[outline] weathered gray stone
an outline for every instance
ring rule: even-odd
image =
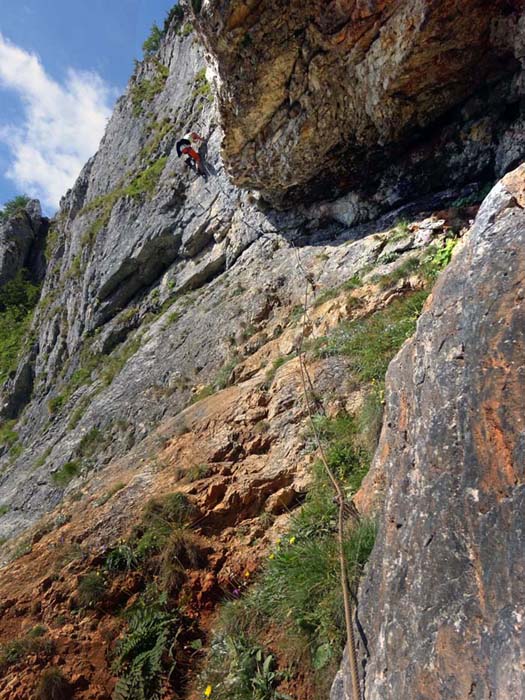
[[[374,491],[382,501],[379,534],[359,596],[359,616],[368,642],[369,658],[363,655],[365,699],[369,700],[491,698],[522,698],[525,692],[523,665],[525,600],[523,530],[525,443],[523,400],[525,388],[525,257],[525,165],[498,184],[483,204],[466,244],[439,280],[413,339],[408,342],[389,368],[385,422],[374,466],[363,487],[369,501]],[[353,697],[338,677],[332,692],[333,700]],[[342,678],[349,684],[347,671]]]
[[[48,224],[48,219],[42,216],[40,205],[38,201],[32,199],[25,208],[6,221],[0,221],[0,286],[13,279],[21,268],[26,268],[34,281],[41,281],[45,273],[45,265],[44,250]]]
[[[0,407],[0,418],[10,420],[17,418],[22,410],[28,403],[32,394],[34,379],[34,365],[38,352],[38,348],[35,344],[26,355],[25,354],[19,363],[15,374],[7,382],[3,392],[5,398],[4,402]]]
[[[16,416],[22,454],[0,456],[0,502],[12,506],[0,521],[0,536],[13,536],[59,504],[65,494],[86,485],[113,457],[127,454],[133,444],[146,462],[152,430],[165,419],[185,421],[197,388],[214,383],[219,372],[238,378],[232,366],[238,352],[257,354],[272,333],[281,354],[291,354],[301,341],[299,329],[280,340],[281,325],[264,328],[281,307],[299,307],[304,301],[304,271],[315,270],[318,287],[334,287],[377,260],[381,252],[403,253],[404,248],[429,245],[435,232],[388,247],[385,237],[375,234],[418,210],[433,211],[472,191],[520,157],[523,84],[517,61],[523,57],[523,31],[510,32],[517,21],[513,5],[489,41],[489,24],[504,3],[407,1],[318,4],[208,2],[203,3],[202,27],[217,58],[220,93],[220,112],[203,85],[204,55],[194,37],[170,28],[158,54],[139,65],[116,109],[98,153],[86,165],[52,225],[58,236],[31,331],[36,339],[3,392],[4,417]],[[406,348],[390,372],[389,418],[382,440],[390,449],[387,461],[378,455],[372,478],[388,480],[382,529],[360,596],[360,617],[371,651],[366,680],[367,698],[490,697],[518,697],[519,622],[522,573],[520,506],[524,441],[520,429],[522,306],[522,194],[505,183],[497,187],[481,211],[471,240],[440,284],[415,342]],[[245,515],[259,513],[274,489],[291,489],[299,440],[296,435],[269,463],[254,495],[245,489]],[[208,138],[209,179],[205,183],[176,156],[174,145],[191,127]],[[276,432],[296,433],[297,389],[276,379],[275,395],[266,417]],[[235,426],[222,425],[213,438],[210,462],[266,449],[260,434],[240,445]],[[216,519],[224,524],[236,519],[236,489],[221,485]],[[345,364],[335,362],[319,386],[329,392],[344,384]],[[73,459],[80,472],[64,489],[52,475]],[[240,13],[215,46],[210,17],[224,26],[226,10]],[[220,154],[223,136],[226,164],[239,185],[260,187],[262,194],[243,192],[229,182]],[[288,73],[295,72],[282,101],[273,103]],[[343,698],[345,668],[334,685],[333,698]],[[242,380],[250,381],[261,365],[242,366]],[[27,249],[15,249],[17,264],[28,264]],[[236,132],[236,118],[254,135]],[[502,47],[503,66],[490,46]],[[287,209],[276,212],[265,197]],[[259,114],[245,107],[263,102]],[[480,67],[473,82],[469,66]],[[496,478],[480,484],[483,474]],[[276,17],[263,26],[268,12]]]

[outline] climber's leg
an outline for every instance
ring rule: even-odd
[[[209,174],[208,173],[206,161],[207,153],[207,144],[204,140],[199,148],[198,153],[200,160],[200,171],[206,182]]]

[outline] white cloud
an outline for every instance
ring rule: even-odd
[[[60,84],[47,74],[39,58],[13,44],[0,33],[0,90],[14,91],[21,100],[22,112],[16,124],[0,122],[0,141],[5,143],[11,154],[11,162],[5,176],[14,182],[21,192],[40,198],[47,207],[56,208],[60,199],[73,184],[85,162],[97,149],[112,109],[115,93],[96,73],[84,72],[68,69],[64,84]]]

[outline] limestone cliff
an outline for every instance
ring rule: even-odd
[[[48,221],[42,214],[38,201],[27,202],[24,209],[14,216],[0,223],[0,287],[12,280],[21,270],[25,269],[33,281],[38,282],[42,281],[45,275],[44,245],[48,227]]]
[[[359,616],[366,633],[368,650],[363,655],[365,698],[523,698],[523,617],[525,597],[522,573],[525,566],[521,536],[524,488],[523,365],[525,348],[523,335],[524,215],[525,170],[523,166],[503,179],[485,200],[464,247],[437,283],[430,303],[418,322],[418,330],[389,368],[387,383],[389,387],[383,432],[372,470],[364,483],[364,510],[378,494],[383,502],[378,539],[360,595]],[[332,698],[348,697],[337,683]]]
[[[137,66],[99,148],[49,223],[34,204],[0,227],[0,283],[4,290],[21,269],[41,295],[27,326],[0,396],[0,529],[2,540],[0,698],[26,700],[45,680],[45,668],[60,667],[66,693],[82,700],[131,697],[198,698],[207,686],[216,700],[326,698],[340,662],[343,643],[337,576],[333,574],[334,511],[331,493],[318,474],[309,411],[349,498],[354,496],[364,518],[359,541],[349,532],[354,592],[360,580],[357,628],[364,698],[521,698],[523,537],[519,525],[523,439],[520,412],[523,378],[523,170],[505,178],[477,209],[492,183],[525,159],[522,104],[525,19],[520,2],[410,0],[288,3],[196,0],[171,13],[159,50]],[[200,178],[176,155],[175,142],[192,128],[207,138],[207,179]],[[335,700],[351,697],[344,663],[331,690]],[[414,329],[425,301],[416,333],[390,365],[384,389],[385,369]],[[149,634],[137,622],[136,609],[148,612]],[[378,522],[377,542],[364,570],[373,539],[373,520]],[[145,636],[133,647],[134,624]],[[307,380],[297,355],[307,358]],[[141,667],[139,649],[150,655]]]
[[[271,200],[283,205],[312,194],[319,198],[351,190],[376,207],[388,207],[433,189],[474,179],[495,163],[499,174],[509,166],[504,134],[522,122],[514,110],[521,95],[515,79],[518,63],[508,33],[515,31],[519,3],[479,0],[456,2],[420,0],[346,0],[330,2],[312,1],[284,3],[273,0],[258,2],[204,0],[198,17],[202,35],[216,63],[219,76],[219,107],[225,131],[223,154],[226,167],[238,185],[258,188]]]

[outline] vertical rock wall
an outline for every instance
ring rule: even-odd
[[[466,698],[502,700],[525,698],[525,551],[524,547],[525,469],[525,256],[525,165],[499,183],[484,202],[467,242],[437,284],[415,334],[389,368],[386,417],[375,464],[362,490],[367,494],[368,504],[373,493],[383,500],[378,538],[359,597],[359,617],[368,643],[369,657],[363,652],[365,698],[369,700],[458,700]],[[346,674],[334,684],[333,699],[351,698]]]

